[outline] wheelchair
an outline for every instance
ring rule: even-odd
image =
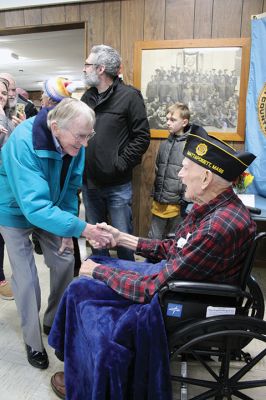
[[[262,292],[251,272],[257,247],[266,239],[266,232],[262,232],[255,237],[244,263],[239,286],[223,284],[181,281],[170,281],[164,287],[160,289],[159,296],[167,334],[171,365],[175,370],[172,376],[173,385],[177,382],[180,387],[180,400],[195,400],[212,399],[219,400],[236,398],[246,400],[253,399],[248,394],[248,389],[266,386],[266,379],[256,379],[256,373],[253,369],[263,358],[266,354],[266,323],[263,319],[264,315],[264,300]],[[248,348],[252,341],[252,351]]]

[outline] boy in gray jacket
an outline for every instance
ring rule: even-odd
[[[180,210],[180,203],[182,203],[182,197],[184,189],[181,181],[178,177],[178,173],[182,167],[183,155],[183,150],[189,130],[189,126],[190,112],[187,105],[180,103],[175,103],[168,108],[166,117],[167,121],[167,125],[170,135],[160,146],[156,160],[155,172],[156,174],[153,192],[153,201],[151,210],[152,214],[151,226],[148,234],[149,238],[163,239],[175,232],[177,225],[181,222],[182,218]]]

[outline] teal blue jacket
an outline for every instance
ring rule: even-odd
[[[81,149],[76,157],[72,157],[64,183],[60,189],[60,179],[63,162],[61,155],[56,149],[51,132],[46,125],[48,109],[42,109],[38,115],[23,122],[14,130],[6,144],[2,148],[2,164],[0,168],[0,225],[19,228],[27,228],[36,226],[61,237],[79,237],[87,224],[78,218],[78,203],[77,192],[81,185],[84,166],[85,148]]]

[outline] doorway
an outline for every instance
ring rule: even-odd
[[[86,56],[86,24],[84,23],[66,24],[4,30],[0,31],[0,72],[7,72],[14,76],[16,80],[17,86],[26,90],[30,93],[30,97],[34,102],[38,99],[43,87],[43,81],[49,78],[57,76],[62,76],[76,82],[77,87],[83,88],[82,77],[82,69],[83,61]]]

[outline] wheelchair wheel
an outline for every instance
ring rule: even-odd
[[[258,284],[255,279],[251,276],[250,276],[247,283],[247,288],[252,298],[252,303],[249,310],[248,315],[255,318],[262,319],[264,318],[265,307],[263,294]]]
[[[266,386],[266,379],[260,380],[256,380],[256,372],[253,370],[266,354],[266,322],[251,317],[231,316],[218,316],[220,317],[209,318],[196,323],[192,323],[178,332],[176,332],[169,337],[169,346],[171,358],[176,357],[189,360],[193,359],[199,361],[195,367],[195,361],[189,362],[188,372],[194,366],[196,377],[186,376],[181,372],[172,376],[172,380],[180,383],[182,391],[186,387],[189,393],[189,397],[185,397],[181,395],[181,399],[197,400],[212,399],[218,400],[238,398],[237,399],[249,400],[253,398],[248,395],[248,390]],[[232,357],[238,348],[238,342],[243,339],[248,341],[255,340],[258,342],[255,347],[250,358],[241,363],[232,361]]]
[[[242,306],[243,313],[240,314],[242,315],[253,317],[259,319],[263,321],[265,308],[264,299],[262,292],[258,284],[254,278],[250,276],[247,283],[247,290],[251,296],[251,300],[247,300],[246,304]],[[250,357],[248,353],[243,352],[242,349],[248,345],[252,339],[245,337],[241,337],[243,338],[239,338],[239,343],[238,350],[234,356],[231,357],[236,360],[247,359]]]

